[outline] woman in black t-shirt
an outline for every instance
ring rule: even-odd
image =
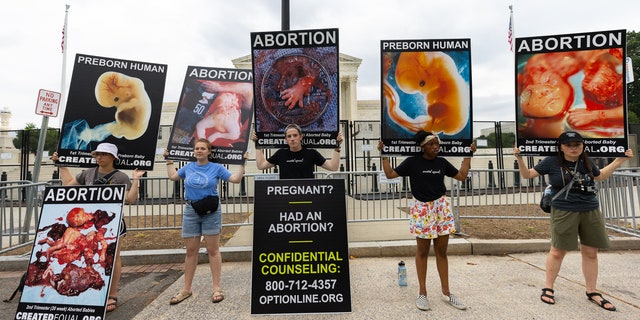
[[[330,160],[326,160],[317,150],[306,148],[302,145],[302,141],[303,135],[299,126],[294,124],[289,124],[285,129],[285,139],[288,145],[288,148],[278,150],[270,157],[266,160],[262,150],[256,147],[256,165],[259,170],[265,170],[277,166],[279,167],[279,175],[280,179],[299,179],[314,178],[314,167],[319,166],[330,171],[337,171],[340,163],[340,147],[335,148],[333,156]],[[337,137],[338,146],[342,143],[343,138],[340,132]],[[258,139],[254,131],[251,138],[254,142]]]
[[[438,136],[429,132],[419,131],[415,137],[422,149],[422,155],[409,157],[395,168],[391,167],[388,157],[383,156],[381,161],[384,172],[387,178],[391,179],[401,176],[409,176],[412,194],[415,199],[410,209],[410,231],[416,237],[417,245],[415,260],[419,286],[419,293],[416,303],[417,309],[428,310],[426,283],[427,263],[431,241],[433,239],[437,267],[441,283],[442,299],[457,308],[463,310],[467,308],[464,303],[450,292],[448,277],[448,264],[447,251],[449,235],[455,232],[455,225],[449,197],[445,196],[446,190],[444,182],[445,175],[460,181],[466,180],[470,168],[471,158],[464,158],[459,171],[448,160],[438,157],[440,142]],[[378,150],[383,150],[384,144],[379,140]],[[475,145],[471,144],[471,152],[475,152]]]
[[[533,168],[529,169],[520,155],[520,149],[515,146],[514,151],[518,164],[521,176],[525,179],[532,179],[545,174],[549,175],[549,180],[555,192],[563,191],[551,204],[550,220],[552,237],[551,242],[551,247],[546,260],[546,267],[545,286],[542,290],[540,298],[544,303],[555,304],[554,289],[554,284],[559,272],[563,259],[568,251],[578,249],[578,236],[580,240],[579,248],[582,258],[583,273],[585,280],[586,294],[589,300],[609,311],[616,311],[615,306],[596,291],[598,268],[597,255],[599,248],[608,249],[610,245],[595,190],[594,181],[602,181],[610,177],[617,168],[628,159],[633,157],[633,153],[630,149],[625,152],[625,157],[617,158],[611,163],[600,170],[588,156],[585,150],[583,137],[575,132],[564,132],[558,138],[558,155],[546,157]],[[566,191],[560,190],[567,185]]]

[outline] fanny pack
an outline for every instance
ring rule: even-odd
[[[203,216],[216,211],[218,207],[219,201],[219,196],[208,196],[200,200],[194,201],[187,201],[192,207],[196,212],[199,215]]]
[[[110,181],[114,174],[118,172],[118,170],[117,169],[100,178],[96,177],[98,176],[98,169],[96,168],[94,176],[94,180],[93,184],[96,185],[101,185],[110,184]]]

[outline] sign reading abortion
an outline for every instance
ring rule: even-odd
[[[93,185],[91,186],[59,186],[47,187],[43,193],[43,201],[41,214],[33,245],[21,298],[14,319],[104,319],[109,289],[118,243],[118,238],[125,195],[125,185]]]
[[[255,182],[255,204],[252,267],[252,281],[251,314],[311,313],[351,312],[350,286],[344,181],[336,179],[318,180],[267,180]]]

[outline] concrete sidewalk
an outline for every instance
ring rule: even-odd
[[[470,307],[466,311],[458,310],[441,301],[438,296],[440,289],[434,258],[429,258],[427,279],[428,297],[432,311],[420,311],[415,306],[418,289],[412,256],[357,258],[350,259],[351,293],[352,313],[296,315],[291,319],[422,319],[427,318],[450,319],[636,319],[640,313],[640,296],[637,285],[640,281],[640,274],[634,271],[640,263],[640,251],[610,251],[599,254],[600,266],[599,289],[617,308],[618,312],[610,312],[600,308],[586,299],[579,253],[571,253],[566,257],[556,285],[557,305],[548,305],[541,302],[539,297],[544,281],[544,266],[546,253],[511,254],[505,256],[461,255],[449,257],[450,289]],[[169,299],[182,288],[183,281],[181,277],[133,319],[256,319],[255,315],[250,315],[251,281],[251,262],[224,262],[222,272],[222,283],[226,297],[224,301],[218,304],[211,303],[211,278],[208,265],[199,265],[194,278],[193,296],[177,305],[169,306]],[[404,287],[397,286],[397,264],[399,260],[407,261],[409,286]]]
[[[414,306],[418,291],[414,265],[415,242],[408,233],[408,221],[351,222],[348,227],[352,312],[346,314],[296,315],[294,319],[420,319],[427,317],[474,319],[631,319],[640,314],[640,295],[636,292],[640,276],[635,270],[640,262],[640,239],[631,237],[612,238],[613,249],[599,254],[600,266],[599,288],[618,308],[618,312],[608,312],[587,301],[584,291],[579,252],[572,252],[567,255],[555,287],[557,304],[552,306],[539,302],[540,289],[544,282],[544,264],[549,245],[549,240],[486,240],[452,237],[449,244],[449,267],[451,291],[462,299],[470,308],[465,311],[460,311],[439,300],[440,287],[434,257],[429,258],[428,282],[430,312],[420,311]],[[106,316],[111,319],[251,319],[256,317],[250,314],[252,227],[243,225],[221,250],[223,257],[222,284],[227,298],[220,304],[211,303],[211,278],[208,264],[198,265],[195,277],[192,297],[175,306],[169,306],[168,300],[180,290],[184,281],[181,269],[173,267],[145,274],[141,272],[124,275],[119,294],[119,308]],[[121,252],[125,269],[137,265],[183,264],[185,253],[183,249],[170,250],[134,251]],[[13,273],[10,286],[3,294],[12,289],[27,264],[27,257],[0,257],[0,284],[4,274]],[[400,259],[407,262],[409,287],[397,286],[397,264]],[[14,319],[15,305],[4,304],[0,309],[0,319]],[[206,252],[202,249],[200,263],[207,261]]]

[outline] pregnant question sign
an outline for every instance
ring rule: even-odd
[[[252,267],[252,285],[251,314],[322,313],[351,312],[349,267],[344,180],[335,179],[271,180],[255,181],[255,204]]]

